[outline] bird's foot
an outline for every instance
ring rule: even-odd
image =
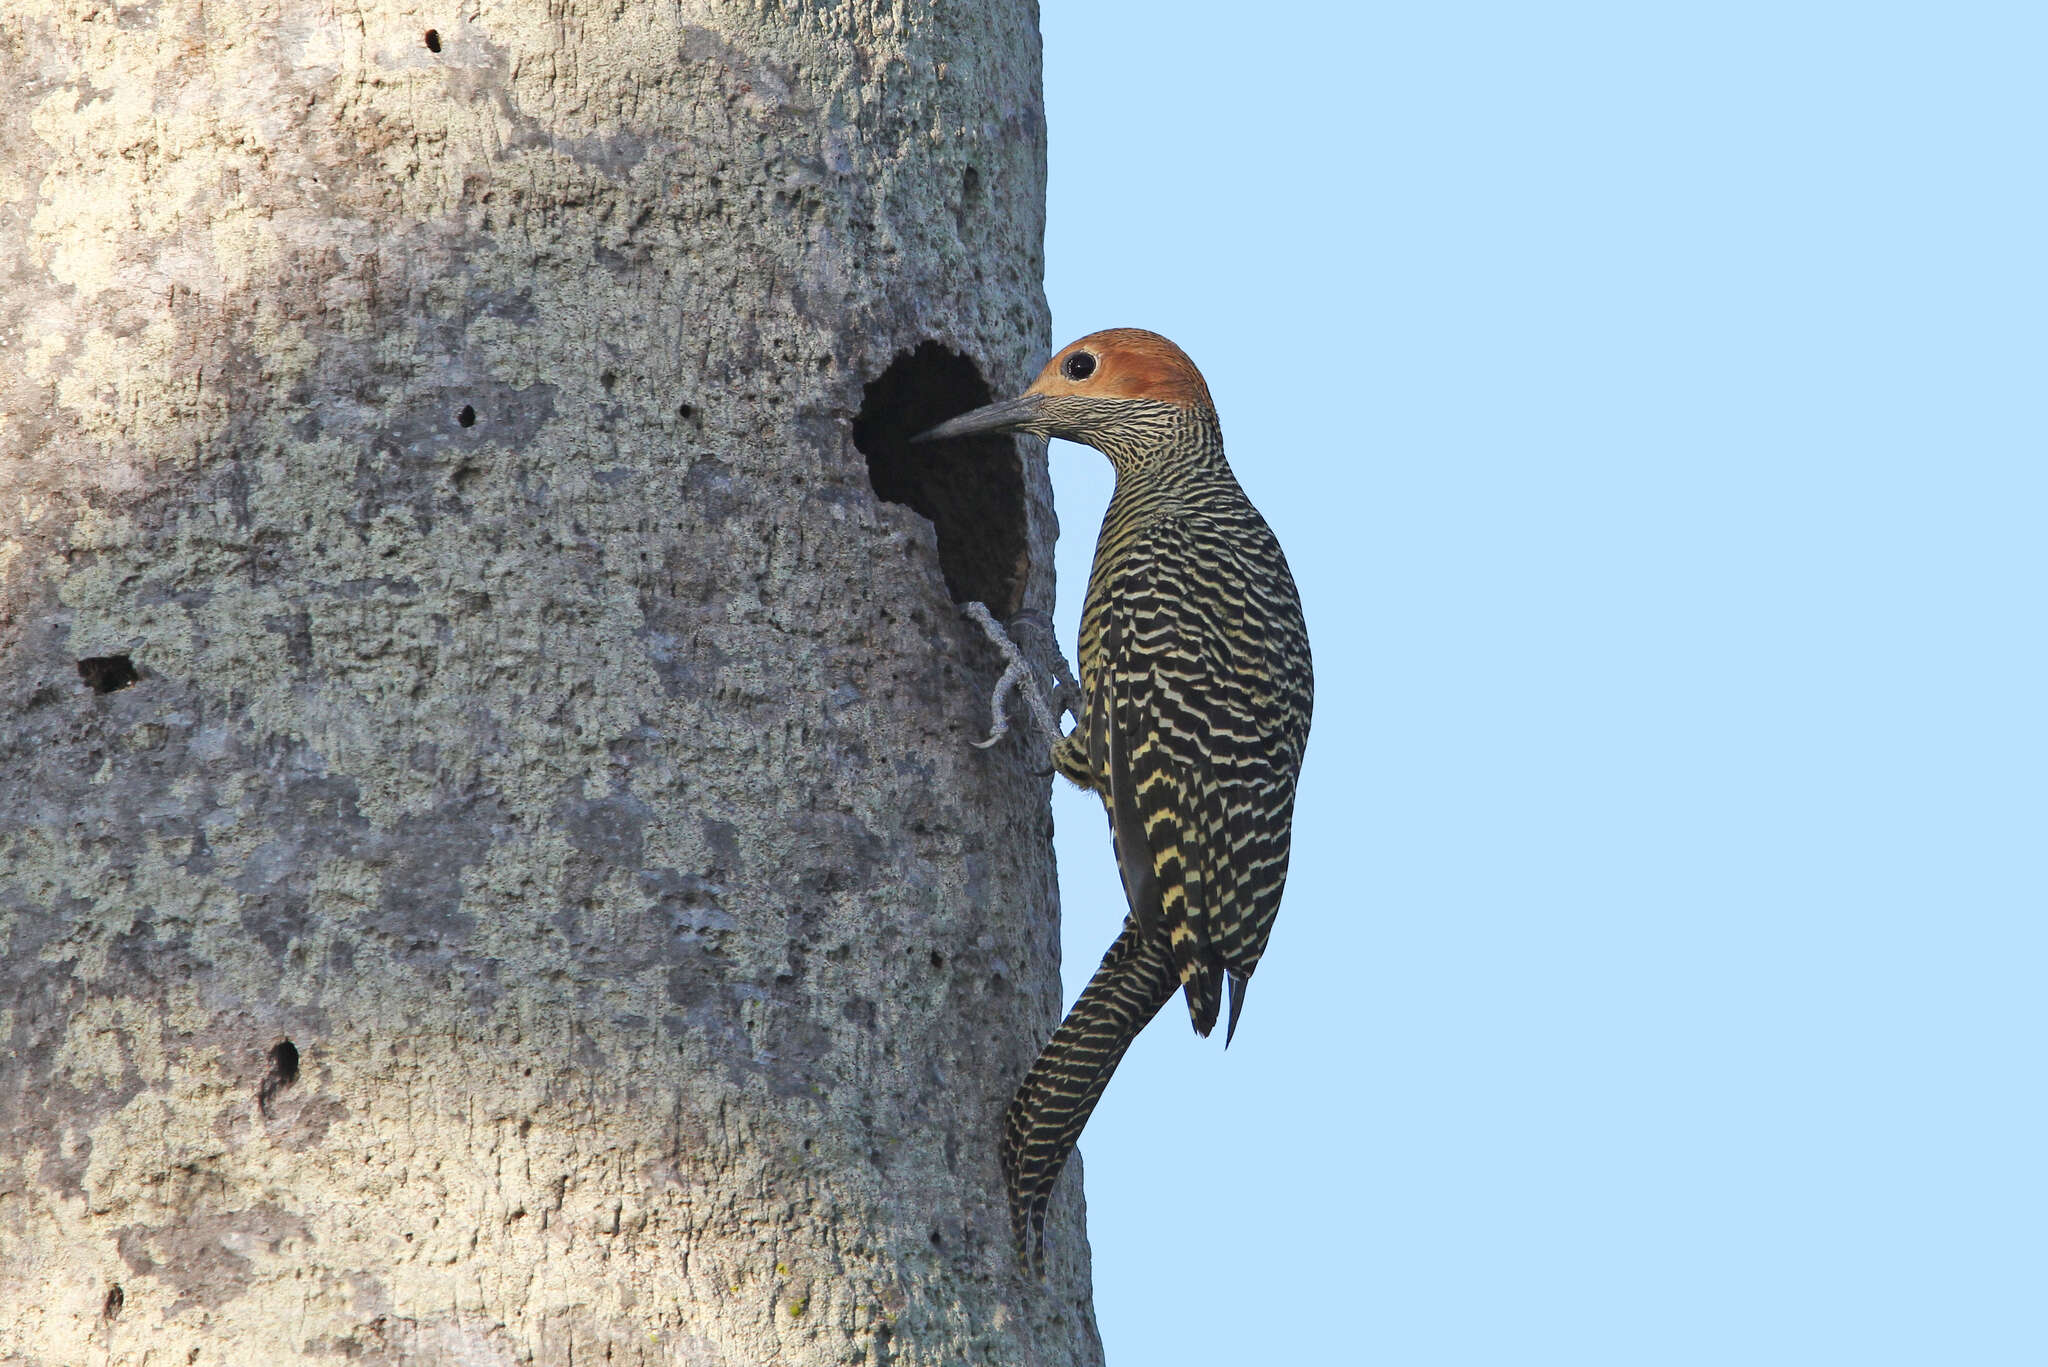
[[[1028,611],[1013,619],[1012,628],[1029,627],[1043,635],[1043,648],[1054,660],[1051,671],[1055,684],[1052,702],[1048,702],[1035,668],[1012,636],[980,601],[962,604],[963,613],[979,624],[1006,662],[991,699],[992,727],[988,738],[973,743],[979,748],[991,748],[1009,733],[1008,698],[1013,689],[1020,693],[1050,747],[1064,738],[1059,726],[1060,715],[1070,712],[1078,717],[1079,686],[1058,648],[1050,623],[1041,612]]]

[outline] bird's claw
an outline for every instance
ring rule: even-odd
[[[991,697],[991,732],[986,739],[972,742],[977,748],[990,749],[1009,733],[1008,698],[1013,688],[1022,694],[1035,722],[1053,745],[1063,738],[1054,709],[1047,701],[1034,670],[1014,640],[983,603],[973,601],[962,605],[962,613],[978,623],[1007,663]],[[1054,671],[1058,691],[1060,697],[1070,687],[1079,691],[1062,657]],[[1050,637],[1051,629],[1040,613],[1028,612],[1017,619],[1044,628]],[[1068,706],[1062,697],[1062,711]]]

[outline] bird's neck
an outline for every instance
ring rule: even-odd
[[[1116,470],[1118,495],[1126,496],[1143,491],[1177,488],[1190,493],[1220,483],[1236,486],[1225,457],[1220,427],[1212,410],[1159,406],[1132,420],[1095,435],[1094,443],[1110,460]]]

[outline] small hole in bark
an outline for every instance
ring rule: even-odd
[[[125,1304],[125,1292],[121,1285],[115,1284],[110,1287],[103,1301],[102,1310],[103,1319],[111,1321],[119,1317]]]
[[[457,415],[458,424],[465,428],[472,427],[478,419],[475,409],[469,405],[464,405]]]
[[[932,968],[937,969],[943,968],[945,961],[943,954],[935,950],[929,954],[929,961]]]
[[[270,1068],[259,1087],[258,1095],[259,1111],[267,1117],[272,1102],[278,1093],[294,1084],[298,1076],[300,1064],[299,1050],[291,1040],[285,1039],[269,1050]]]
[[[938,1229],[932,1229],[929,1235],[929,1241],[934,1248],[943,1248],[943,1239],[941,1233]]]
[[[616,372],[610,370],[606,370],[601,373],[600,380],[602,387],[608,392],[614,388],[618,378]]]
[[[437,30],[431,28],[425,31],[424,38],[425,45],[430,52],[438,54],[442,51],[441,42]]]
[[[686,402],[678,405],[677,415],[680,419],[689,420],[695,416],[697,410],[690,404]]]
[[[78,673],[95,694],[105,694],[125,688],[137,682],[140,677],[128,654],[84,658],[77,662]]]
[[[962,200],[965,205],[972,206],[978,203],[981,189],[981,178],[977,168],[970,166],[964,170],[962,182]]]
[[[867,458],[872,488],[880,499],[910,507],[934,523],[941,570],[951,597],[958,602],[981,601],[1001,620],[1019,610],[1028,565],[1022,464],[1013,438],[1007,433],[913,445],[909,439],[941,422],[991,402],[994,396],[971,359],[929,340],[895,358],[880,376],[867,385],[853,427],[854,442]]]

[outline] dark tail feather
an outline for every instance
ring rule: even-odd
[[[1229,974],[1230,998],[1230,1006],[1226,1037],[1226,1049],[1233,1037],[1240,1016],[1248,983],[1248,977],[1233,972]]]
[[[1016,1090],[1007,1111],[1000,1150],[1008,1191],[1012,1226],[1021,1262],[1032,1271],[1043,1272],[1043,1227],[1051,1194],[1065,1163],[1107,1083],[1130,1044],[1180,985],[1165,946],[1142,937],[1135,922],[1129,920],[1086,988]]]
[[[1193,967],[1184,984],[1186,1001],[1189,1008],[1191,1022],[1196,1033],[1205,1039],[1209,1036],[1220,1014],[1222,997],[1222,972],[1211,964]]]

